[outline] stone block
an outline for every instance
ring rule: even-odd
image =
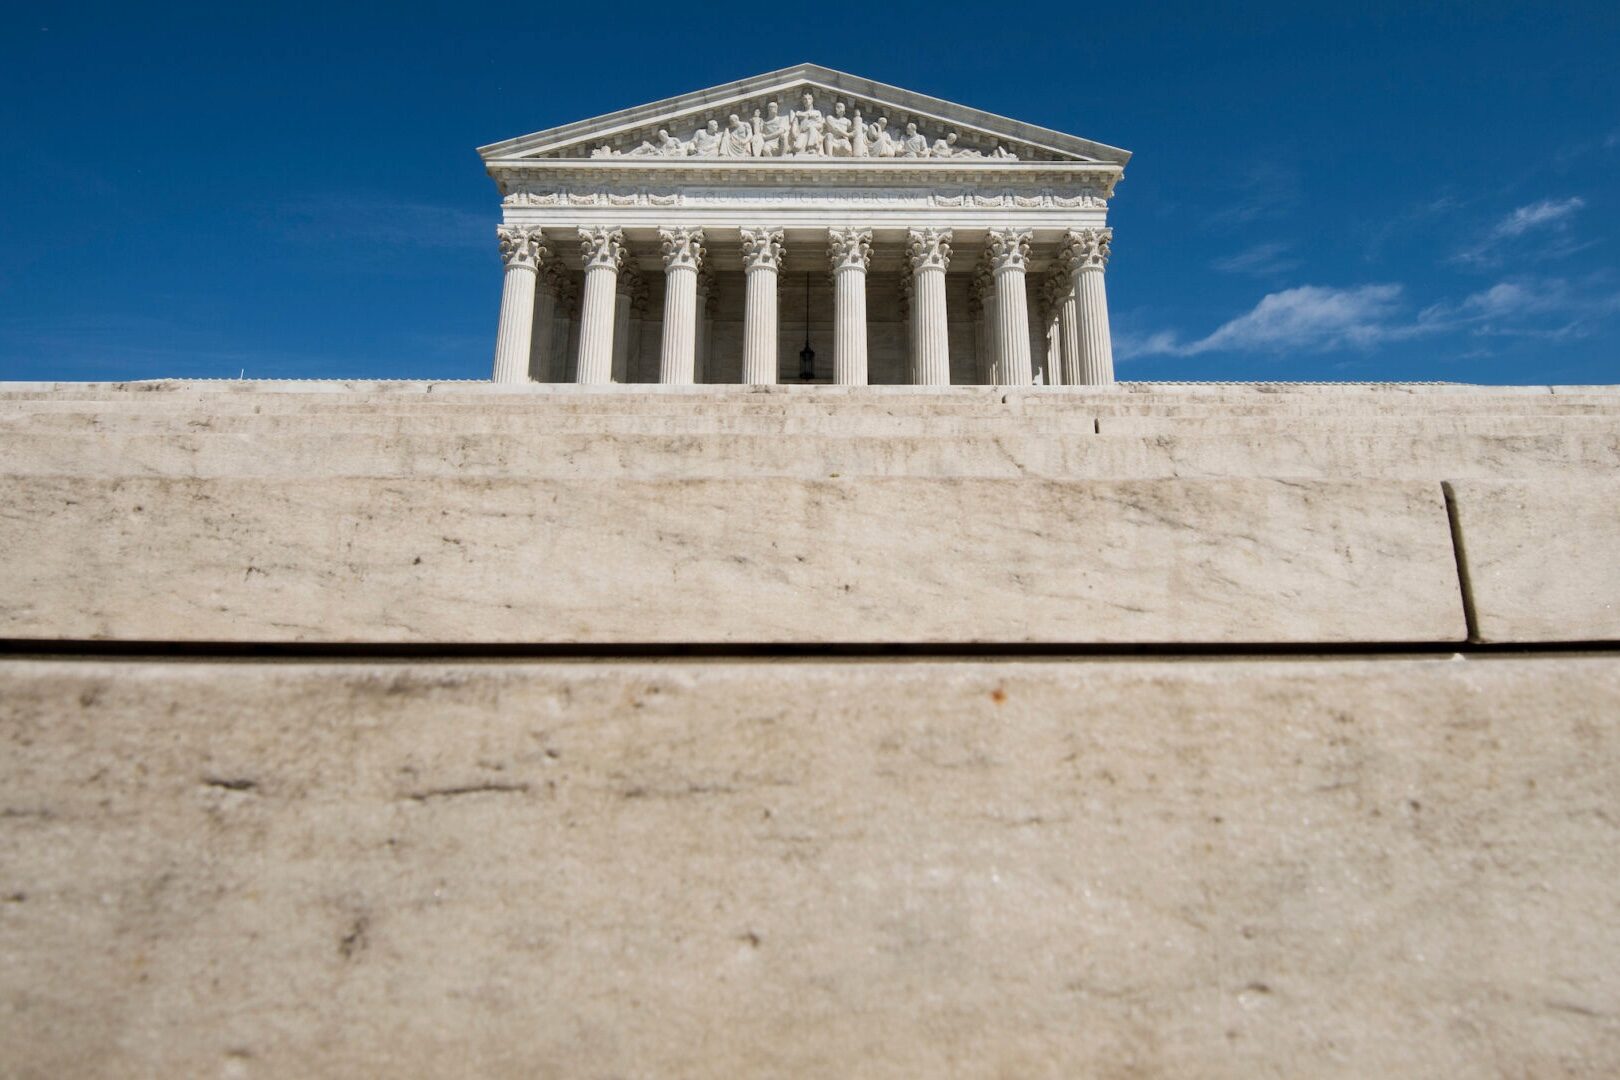
[[[965,436],[633,435],[526,433],[380,435],[349,432],[335,419],[322,431],[269,434],[200,433],[178,429],[165,433],[0,433],[0,447],[9,475],[301,478],[312,476],[426,477],[681,478],[789,476],[807,479],[867,476],[1116,479],[1197,477],[1426,480],[1604,474],[1620,470],[1620,435],[1437,436],[1396,439],[1375,435],[1219,435],[1098,438],[1090,434]]]
[[[1489,642],[1620,640],[1620,483],[1591,479],[1550,479],[1536,482],[1470,480],[1449,484],[1465,555],[1466,576],[1478,639]]]
[[[690,480],[310,477],[306,479],[11,477],[0,480],[0,633],[2,637],[174,641],[481,642],[1317,642],[1461,640],[1465,629],[1444,502],[1439,484],[1228,480],[1097,481],[876,478]]]
[[[288,664],[0,662],[0,1026],[10,1076],[999,1076],[1400,1077],[1611,1076],[1620,1071],[1619,842],[1612,811],[1620,756],[1620,665],[1613,657],[1529,659],[1059,662]]]

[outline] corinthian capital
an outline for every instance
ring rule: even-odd
[[[1000,272],[1004,270],[1015,270],[1022,271],[1026,268],[1032,236],[1030,231],[1010,229],[990,231],[988,238],[988,258],[992,272]]]
[[[741,230],[743,263],[745,270],[764,269],[779,270],[784,253],[784,234],[782,229],[757,228]]]
[[[1088,228],[1072,230],[1065,234],[1059,257],[1071,271],[1090,269],[1104,269],[1110,255],[1112,228]]]
[[[948,269],[952,236],[951,229],[928,228],[908,230],[908,254],[909,264],[913,272],[927,268],[936,268],[942,271]]]
[[[544,241],[541,228],[502,225],[497,227],[497,235],[500,254],[505,266],[525,266],[537,269],[550,252]]]
[[[623,266],[626,250],[621,230],[613,228],[599,227],[581,229],[580,240],[585,269],[607,266],[617,271]]]
[[[829,256],[834,272],[846,268],[854,268],[864,271],[868,269],[870,253],[871,233],[869,229],[834,229],[829,230]]]
[[[702,228],[678,228],[659,231],[663,262],[666,270],[680,267],[701,268],[705,256],[704,235]]]

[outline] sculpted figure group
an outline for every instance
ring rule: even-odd
[[[851,117],[846,102],[837,102],[829,115],[816,108],[813,93],[803,93],[800,107],[782,115],[778,101],[768,101],[763,113],[756,108],[748,121],[730,113],[724,128],[712,118],[685,140],[670,135],[667,129],[658,129],[655,141],[645,141],[633,149],[621,152],[605,145],[593,151],[591,157],[743,157],[766,158],[794,157],[875,158],[991,158],[1016,161],[1015,155],[999,144],[990,154],[957,146],[958,136],[954,131],[931,141],[910,121],[902,134],[891,131],[885,115],[868,125],[857,108]]]

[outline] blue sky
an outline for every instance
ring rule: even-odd
[[[0,378],[291,377],[487,377],[499,296],[499,265],[492,237],[498,200],[473,150],[477,145],[807,60],[1131,149],[1135,155],[1110,211],[1117,238],[1108,281],[1122,379],[1433,379],[1490,382],[1620,382],[1620,4],[1351,5],[939,4],[738,6],[604,5],[37,5],[13,1],[0,16]]]

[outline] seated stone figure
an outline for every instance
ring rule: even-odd
[[[835,104],[833,114],[825,119],[825,152],[828,156],[847,157],[855,155],[855,123],[846,114],[846,104],[840,101]]]
[[[690,141],[691,154],[695,156],[715,156],[719,154],[722,141],[722,137],[719,127],[718,121],[712,119],[694,133]]]
[[[913,122],[907,122],[905,136],[901,144],[902,156],[910,158],[925,158],[930,156],[930,146],[926,137],[918,132],[917,125]]]
[[[748,122],[742,120],[734,113],[729,115],[726,128],[720,144],[720,152],[722,156],[735,157],[745,157],[752,156],[753,128]]]
[[[788,151],[789,119],[780,115],[778,102],[772,101],[767,103],[764,117],[756,110],[753,116],[753,157],[784,157]]]

